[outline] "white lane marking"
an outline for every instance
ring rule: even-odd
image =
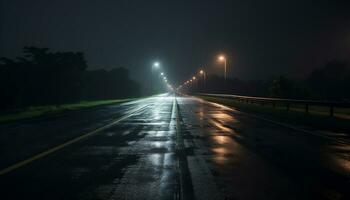
[[[121,117],[108,124],[89,132],[70,140],[66,142],[56,146],[38,154],[10,166],[1,170],[0,171],[0,176],[8,173],[33,162],[55,152],[68,146],[84,139],[96,134],[117,124],[123,120],[124,120],[130,117],[149,106],[150,105],[146,105],[135,109],[128,114]]]
[[[195,199],[209,199],[214,200],[225,199],[223,195],[218,188],[218,187],[206,161],[203,157],[200,152],[204,147],[203,146],[199,146],[195,139],[187,139],[186,138],[187,142],[183,140],[186,144],[185,146],[183,143],[183,148],[194,148],[194,155],[186,156],[188,169],[189,170]],[[195,112],[186,110],[189,113],[193,114]],[[183,175],[179,177],[182,178]],[[181,188],[183,186],[181,183]],[[183,189],[180,190],[183,191]],[[185,114],[186,116],[186,111]],[[182,179],[181,182],[182,183]]]

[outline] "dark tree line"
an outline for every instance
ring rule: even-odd
[[[109,71],[103,70],[88,71],[88,67],[83,52],[52,52],[47,48],[23,47],[23,56],[15,59],[1,58],[0,63],[0,89],[1,93],[0,104],[0,110],[19,108],[29,106],[59,104],[77,102],[83,100],[92,100],[122,98],[139,96],[140,88],[138,84],[130,80],[128,70],[123,68],[116,68]]]
[[[216,76],[208,76],[205,86],[203,79],[199,79],[197,83],[192,84],[191,91],[194,92],[225,93],[253,96],[259,96],[283,98],[306,99],[324,100],[345,101],[350,101],[350,66],[347,62],[333,61],[328,63],[323,67],[315,70],[302,80],[297,80],[284,76],[278,76],[262,81],[245,81],[237,79],[229,79],[225,81],[222,77]]]

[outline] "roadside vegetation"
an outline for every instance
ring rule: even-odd
[[[350,101],[350,92],[348,91],[350,87],[350,64],[346,62],[334,60],[327,63],[314,70],[310,73],[298,78],[292,77],[288,75],[278,75],[262,80],[243,80],[236,78],[228,78],[226,80],[220,76],[214,75],[207,75],[205,83],[202,76],[197,79],[196,83],[184,88],[185,92],[194,93],[215,93],[251,96],[294,99],[318,100],[325,101],[341,101],[346,102]]]
[[[347,91],[350,86],[350,64],[346,62],[334,60],[327,63],[301,78],[297,79],[286,75],[275,76],[265,80],[244,80],[228,78],[226,80],[219,76],[213,75],[209,75],[205,80],[200,76],[195,84],[191,84],[189,87],[185,87],[184,92],[201,95],[201,93],[228,94],[248,96],[294,99],[343,102],[345,103],[350,102],[350,92]],[[327,130],[337,130],[347,132],[350,130],[350,108],[334,108],[334,117],[330,117],[330,107],[310,106],[307,114],[305,111],[305,106],[301,105],[290,105],[290,110],[288,111],[285,105],[276,103],[274,108],[271,104],[260,105],[242,102],[235,100],[215,97],[201,96],[200,98],[234,107],[240,110],[269,117],[275,120],[292,124],[307,126]]]
[[[23,55],[19,56],[14,59],[6,58],[0,58],[0,123],[33,118],[50,116],[54,114],[62,113],[68,111],[94,107],[98,106],[121,103],[141,96],[141,86],[130,78],[128,70],[120,67],[109,70],[88,70],[89,67],[82,52],[56,52],[46,48],[31,47],[23,47]]]
[[[86,101],[96,101],[110,99],[119,99],[140,97],[140,85],[134,81],[130,79],[129,72],[127,69],[118,67],[110,70],[88,70],[89,67],[82,52],[55,52],[48,49],[49,48],[24,47],[22,56],[16,57],[15,59],[5,58],[0,58],[0,89],[1,93],[0,104],[0,114],[19,109],[27,109],[28,107],[41,108],[47,108],[42,110],[56,110],[50,105],[71,105]]]

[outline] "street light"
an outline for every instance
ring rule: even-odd
[[[224,62],[224,75],[225,81],[227,78],[227,74],[226,76],[227,70],[227,60],[225,56],[224,55],[220,55],[218,58],[218,59],[220,62]]]
[[[161,72],[161,76],[164,76],[164,74],[165,73]]]
[[[206,82],[206,72],[204,70],[200,70],[199,73],[200,74],[203,76],[203,85],[205,88]]]
[[[158,62],[154,62],[151,68],[151,93],[153,93],[153,81],[154,73],[154,69],[159,69],[160,65],[160,63]]]
[[[154,62],[153,67],[157,68],[155,69],[159,68],[160,65],[159,62]]]
[[[192,78],[194,84],[193,85],[194,90],[196,88],[198,88],[198,81],[196,81],[196,77],[194,75]]]

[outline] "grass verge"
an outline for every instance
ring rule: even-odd
[[[91,108],[99,106],[109,105],[122,103],[128,101],[135,100],[133,99],[115,99],[113,100],[109,100],[87,101],[83,101],[78,103],[66,104],[58,105],[38,106],[30,107],[0,115],[0,123],[12,122],[14,121],[34,118],[47,116],[49,115],[56,114],[68,111],[78,110],[82,109]]]
[[[350,131],[350,119],[346,118],[332,117],[327,116],[329,115],[324,114],[318,110],[313,111],[308,114],[304,112],[298,107],[289,111],[287,111],[285,107],[278,107],[274,108],[271,106],[263,106],[255,104],[251,104],[239,102],[235,100],[225,98],[204,96],[196,96],[205,100],[229,106],[241,111],[258,115],[269,119],[298,126],[304,126],[316,129],[326,130],[333,131],[338,131],[346,133]],[[343,113],[347,113],[347,111],[343,111]]]

